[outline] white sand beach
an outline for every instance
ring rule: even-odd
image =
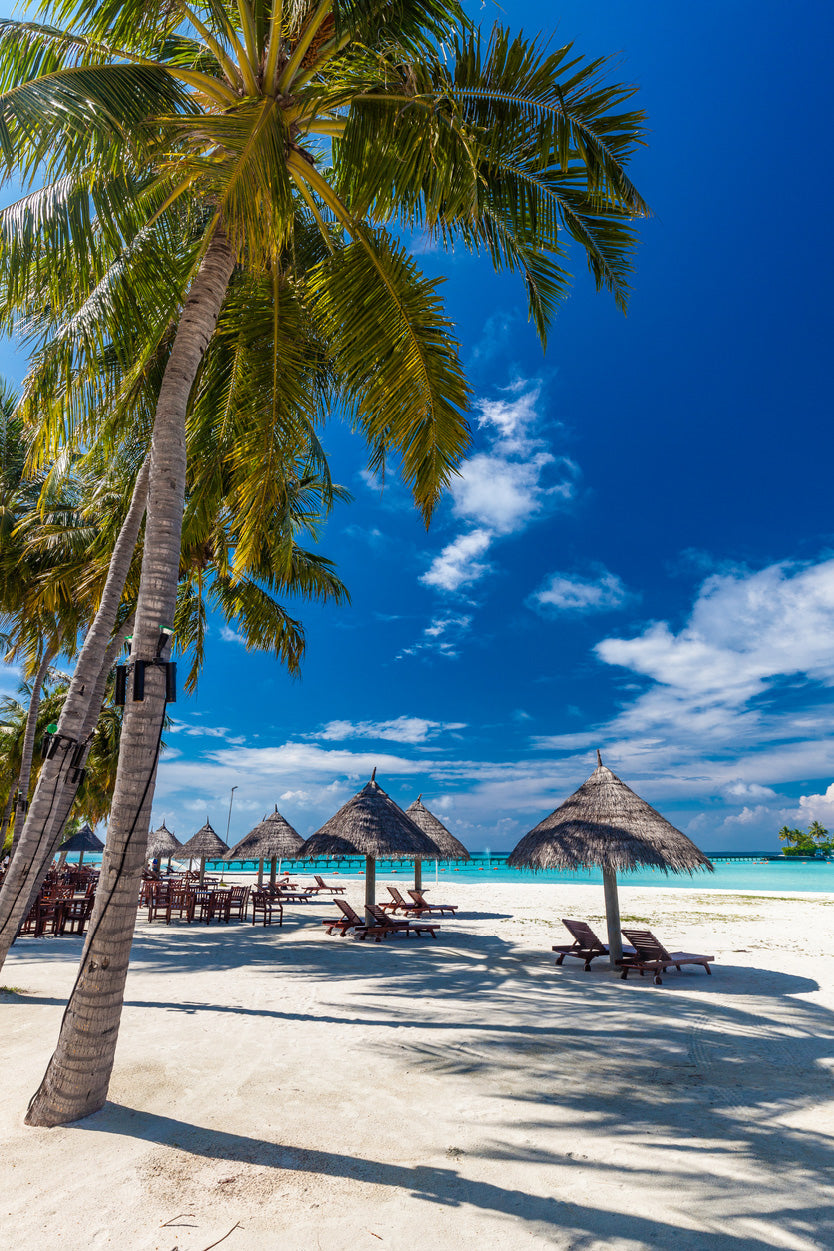
[[[3,973],[0,1036],[3,1059],[2,1244],[30,1251],[48,1245],[66,1250],[202,1251],[222,1238],[225,1251],[292,1251],[535,1248],[628,1251],[644,1248],[789,1249],[834,1247],[834,1087],[834,895],[780,897],[679,889],[622,889],[622,918],[653,929],[667,945],[717,956],[713,977],[698,968],[666,975],[662,988],[633,975],[626,984],[599,961],[589,975],[576,960],[555,969],[550,945],[568,940],[559,917],[587,918],[604,934],[601,887],[445,881],[430,894],[462,905],[458,917],[444,921],[438,940],[373,943],[326,937],[317,921],[335,911],[329,902],[288,908],[284,928],[139,923],[109,1103],[100,1113],[70,1128],[28,1130],[21,1119],[51,1052],[81,947],[79,938],[19,939]],[[347,898],[359,906],[363,887],[352,882]]]

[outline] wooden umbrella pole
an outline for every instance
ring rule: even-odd
[[[375,876],[376,862],[374,857],[366,856],[365,889],[365,913],[366,921],[370,924],[375,924],[375,919],[370,911],[370,907],[375,904]]]
[[[202,886],[204,881],[205,868],[205,864],[206,860],[205,856],[200,856],[199,886]]]
[[[258,888],[262,888],[263,884],[263,878],[264,858],[260,857],[258,864]]]
[[[621,963],[622,957],[622,944],[616,871],[609,867],[602,867],[608,939],[611,966]]]
[[[272,857],[270,861],[270,886],[274,889],[276,885],[276,873],[277,857]]]
[[[422,890],[422,861],[419,859],[415,859],[414,866],[414,886],[415,890]]]

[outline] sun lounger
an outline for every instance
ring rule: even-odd
[[[433,924],[421,923],[415,923],[408,920],[396,919],[389,916],[377,905],[369,905],[368,909],[376,922],[376,925],[366,927],[366,933],[356,935],[361,938],[372,936],[379,942],[383,937],[401,934],[405,937],[417,936],[418,938],[425,934],[429,934],[436,939],[437,926]]]
[[[344,900],[336,897],[333,901],[342,914],[339,918],[322,921],[327,933],[338,932],[340,936],[344,936],[351,928],[357,931],[368,929],[367,925],[363,917],[359,916],[351,906]]]
[[[565,956],[571,956],[584,960],[584,971],[590,971],[592,962],[596,957],[609,955],[609,949],[598,937],[587,923],[563,918],[562,923],[573,936],[574,942],[570,945],[553,945],[552,951],[559,953],[555,962],[557,966],[562,966]]]
[[[308,888],[312,891],[316,891],[316,893],[323,891],[328,891],[334,894],[344,894],[346,890],[345,886],[326,883],[320,875],[313,875],[316,886],[315,888]]]
[[[660,973],[673,965],[680,973],[682,964],[702,965],[708,974],[712,974],[709,964],[715,957],[682,952],[668,952],[650,931],[629,930],[623,929],[622,933],[633,946],[635,955],[624,952],[622,963],[622,979],[627,981],[629,970],[634,969],[639,971],[641,976],[647,971],[654,972],[654,981],[657,986],[662,984]]]
[[[422,912],[434,913],[433,912],[454,914],[457,910],[458,905],[439,904],[431,903],[425,899],[422,890],[412,889],[408,889],[407,893],[411,898],[416,906],[415,911],[418,909]]]
[[[309,903],[311,898],[315,898],[317,891],[314,889],[302,889],[292,890],[284,888],[279,882],[277,886],[278,895],[283,903]]]
[[[411,900],[405,900],[398,889],[389,885],[387,889],[391,897],[391,902],[384,902],[379,905],[384,912],[390,912],[394,915],[400,908],[406,913],[411,913],[419,915],[423,910]]]

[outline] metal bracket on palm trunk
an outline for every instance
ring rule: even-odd
[[[148,666],[165,669],[165,695],[166,703],[176,702],[176,662],[155,658],[151,660],[136,660],[127,665],[117,666],[115,670],[115,685],[114,704],[122,707],[127,701],[127,676],[130,671],[133,675],[131,699],[134,703],[144,701],[145,681],[145,671]]]

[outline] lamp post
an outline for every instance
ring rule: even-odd
[[[231,815],[234,793],[238,787],[233,785],[230,792],[230,801],[227,822],[227,830],[226,837],[227,851],[229,847],[229,835]]]

